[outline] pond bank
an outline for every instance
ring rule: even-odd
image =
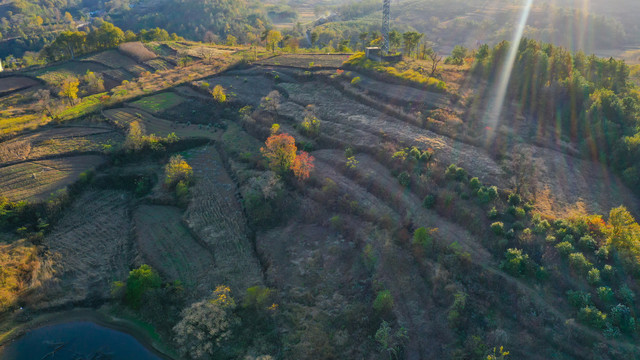
[[[101,309],[82,308],[39,315],[28,321],[23,323],[14,323],[10,331],[0,335],[0,350],[17,340],[21,336],[32,330],[48,326],[71,322],[90,322],[100,326],[121,332],[131,336],[155,355],[166,360],[174,360],[178,358],[159,338],[154,332],[131,320],[118,317],[109,312],[113,309],[106,307],[99,308]]]

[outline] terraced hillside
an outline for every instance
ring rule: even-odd
[[[638,334],[627,327],[639,309],[633,299],[640,291],[625,258],[614,254],[610,229],[634,235],[632,222],[616,221],[614,208],[624,204],[632,215],[638,215],[638,199],[612,171],[567,146],[529,140],[520,128],[508,129],[503,152],[486,145],[482,131],[465,116],[470,90],[459,68],[443,75],[448,83],[445,90],[394,80],[374,72],[340,69],[344,55],[279,55],[216,74],[235,50],[183,43],[146,45],[158,58],[133,62],[142,67],[188,55],[201,66],[178,66],[148,74],[115,88],[94,102],[90,116],[78,111],[78,122],[66,120],[14,136],[0,144],[0,189],[11,201],[32,200],[31,206],[4,201],[0,210],[13,215],[23,205],[32,222],[17,231],[20,216],[6,217],[4,239],[24,238],[39,250],[33,258],[44,263],[33,278],[46,279],[33,286],[21,305],[46,312],[61,306],[103,305],[112,312],[152,324],[162,340],[188,359],[186,345],[175,340],[184,321],[194,321],[191,312],[207,308],[223,318],[231,331],[214,346],[210,338],[199,339],[211,358],[232,359],[268,355],[280,359],[381,359],[484,358],[503,346],[515,359],[582,358],[614,359],[633,358],[639,355]],[[309,155],[313,164],[309,177],[279,167],[264,156],[273,137],[285,139],[294,138],[286,147],[296,159]],[[134,64],[114,50],[86,59],[116,70]],[[51,192],[72,184],[67,198],[42,203]],[[141,289],[142,307],[131,306],[131,292]],[[221,85],[227,98],[214,98],[211,91]],[[77,110],[87,103],[88,96],[70,107]],[[531,195],[516,192],[518,186],[526,186]],[[149,283],[135,282],[147,274]]]

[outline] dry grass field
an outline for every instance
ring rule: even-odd
[[[18,164],[0,168],[0,193],[12,201],[30,200],[31,201],[46,200],[51,194],[75,182],[83,172],[90,170],[101,164],[105,161],[104,157],[95,155],[83,155],[58,159],[35,161],[29,161]]]
[[[180,280],[188,289],[189,296],[195,299],[208,295],[218,284],[219,279],[214,276],[216,267],[213,255],[191,235],[189,231],[182,223],[182,211],[177,208],[165,206],[154,206],[142,205],[136,209],[133,216],[136,232],[136,237],[138,250],[148,264],[159,271],[170,281]]]
[[[158,56],[148,49],[140,42],[132,42],[128,43],[121,44],[118,48],[118,50],[125,55],[134,59],[138,62],[143,62],[154,59]]]

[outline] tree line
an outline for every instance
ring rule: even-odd
[[[585,155],[608,164],[621,173],[627,184],[636,189],[640,189],[640,91],[629,79],[630,67],[621,60],[600,58],[593,55],[588,56],[581,52],[572,53],[564,48],[524,38],[518,45],[516,61],[509,85],[508,100],[516,102],[521,110],[530,116],[530,121],[535,122],[542,136],[578,144]],[[491,48],[485,44],[476,51],[472,72],[477,76],[495,81],[504,64],[511,44],[504,41]],[[486,93],[476,100],[486,103]]]
[[[114,48],[125,42],[136,41],[161,41],[176,40],[180,39],[175,33],[170,35],[166,30],[157,28],[152,30],[143,30],[136,34],[131,31],[124,31],[111,23],[104,21],[97,21],[87,32],[81,31],[64,31],[50,44],[44,47],[40,56],[48,61],[56,61],[76,58],[76,56],[107,49]]]

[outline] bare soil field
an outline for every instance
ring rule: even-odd
[[[260,61],[256,62],[257,65],[272,66],[283,66],[300,68],[305,69],[309,69],[314,67],[331,68],[339,68],[349,58],[349,54],[344,55],[336,54],[326,55],[328,54],[286,54],[273,57]]]
[[[50,194],[75,182],[81,173],[94,168],[105,161],[104,157],[95,155],[85,155],[59,159],[36,161],[30,161],[6,167],[0,169],[0,193],[13,201],[29,200],[31,201],[44,200],[48,198]]]
[[[154,134],[161,137],[165,137],[171,133],[175,133],[179,138],[203,138],[216,139],[219,137],[217,128],[210,128],[209,130],[204,126],[193,124],[188,126],[184,123],[175,123],[168,120],[156,117],[142,110],[134,108],[120,108],[116,109],[110,109],[103,112],[105,116],[116,124],[120,125],[129,124],[134,121],[139,121],[145,133],[149,135]]]
[[[228,284],[234,292],[242,292],[248,288],[262,283],[260,266],[256,257],[249,237],[250,233],[245,218],[242,207],[237,197],[237,187],[227,173],[217,152],[213,146],[209,146],[188,152],[184,155],[193,168],[195,177],[195,185],[191,188],[192,198],[184,216],[186,223],[193,232],[207,247],[214,255],[216,267],[212,273],[219,284]]]
[[[107,127],[66,127],[42,131],[32,134],[23,135],[6,142],[0,143],[0,162],[5,163],[23,160],[36,159],[52,155],[96,151],[103,151],[106,146],[116,146],[124,141],[124,136],[112,129]]]
[[[19,76],[12,76],[10,77],[6,77],[0,78],[0,94],[7,92],[15,91],[27,88],[34,86],[39,85],[39,82],[33,79],[27,77]]]
[[[211,89],[217,85],[221,85],[226,91],[229,101],[234,101],[255,107],[259,104],[261,99],[267,95],[272,89],[275,84],[274,81],[263,76],[229,76],[224,75],[206,79],[205,81],[210,84]]]
[[[54,263],[55,279],[43,285],[43,299],[42,307],[46,307],[87,300],[96,300],[109,298],[112,281],[125,279],[132,261],[131,241],[132,237],[131,232],[132,226],[129,208],[130,194],[118,191],[92,191],[84,194],[74,202],[71,208],[46,238],[45,243],[51,253]]]
[[[182,223],[182,211],[177,208],[165,206],[154,206],[142,205],[135,210],[134,217],[138,250],[148,264],[159,271],[170,281],[180,280],[189,289],[190,297],[198,299],[211,293],[218,284],[215,275],[215,261],[212,254],[192,237],[189,231]]]

